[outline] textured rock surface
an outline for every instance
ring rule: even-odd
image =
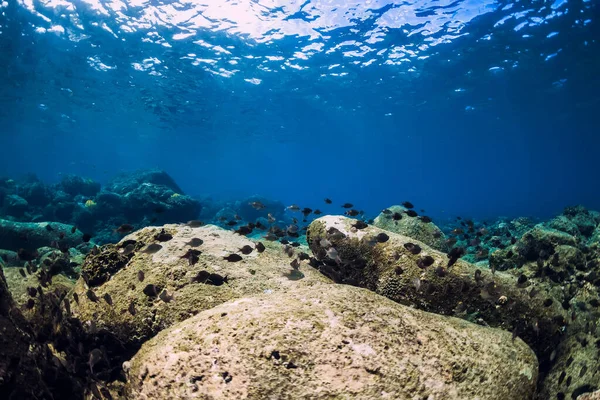
[[[384,231],[371,226],[359,231],[351,227],[353,220],[337,216],[327,216],[314,221],[308,229],[307,240],[316,258],[322,261],[321,271],[336,281],[366,288],[400,303],[412,305],[421,309],[439,314],[456,316],[478,323],[513,331],[533,348],[541,359],[547,358],[562,337],[562,329],[566,323],[567,314],[553,293],[531,280],[518,284],[516,276],[506,273],[492,273],[488,270],[480,270],[472,264],[459,260],[448,268],[448,256],[408,237]],[[418,255],[413,254],[404,246],[408,243],[418,244],[422,249]],[[432,257],[432,265],[422,268],[417,263],[426,256]],[[381,244],[373,240],[377,234],[385,234],[390,238]],[[332,260],[327,251],[333,248],[340,259]]]
[[[406,236],[410,237],[424,243],[433,248],[442,251],[447,250],[446,237],[438,227],[432,222],[425,223],[416,217],[410,217],[403,213],[407,209],[398,205],[387,208],[393,213],[400,213],[403,217],[399,220],[394,220],[390,214],[381,213],[374,221],[373,225],[379,228]]]
[[[74,247],[82,243],[82,233],[78,231],[71,233],[72,225],[57,223],[41,222],[37,223],[29,222],[19,222],[4,220],[0,220],[0,248],[8,250],[17,251],[22,248],[29,250],[35,250],[41,247],[50,246],[53,241],[57,241],[62,245],[70,247]],[[50,224],[54,230],[51,231],[45,228]],[[64,238],[60,240],[59,233],[64,233]]]
[[[587,282],[570,301],[571,319],[565,334],[565,339],[557,346],[555,359],[548,374],[545,378],[540,388],[540,398],[560,398],[564,395],[566,399],[575,399],[578,395],[600,389],[600,303],[597,288]]]
[[[537,374],[537,361],[532,351],[519,339],[512,341],[510,333],[478,326],[458,319],[440,316],[402,306],[366,290],[344,285],[328,285],[239,299],[213,308],[170,328],[144,344],[129,366],[128,397],[134,399],[200,398],[211,399],[434,399],[529,399],[533,395]]]
[[[597,392],[583,394],[576,398],[578,400],[600,400],[600,391],[595,391]]]
[[[0,399],[16,399],[51,398],[50,392],[43,378],[42,370],[49,361],[49,353],[45,347],[35,343],[28,325],[12,298],[8,290],[2,268],[0,268]]]
[[[88,256],[82,269],[84,273],[94,270],[102,271],[110,268],[110,273],[103,280],[90,282],[89,288],[97,298],[94,302],[88,295],[88,286],[81,277],[74,288],[80,302],[73,305],[73,313],[84,321],[95,321],[99,328],[107,328],[125,342],[141,342],[172,324],[232,299],[269,291],[284,290],[331,281],[302,260],[299,272],[295,272],[290,265],[292,259],[285,255],[279,243],[264,242],[267,250],[259,254],[255,249],[238,262],[229,262],[223,258],[232,253],[242,254],[238,250],[247,244],[254,248],[255,242],[232,232],[210,225],[194,228],[182,225],[165,225],[165,232],[174,237],[162,243],[154,239],[161,229],[155,227],[145,228],[123,238],[119,244],[103,246],[99,254]],[[218,285],[205,278],[194,280],[201,273],[205,274],[214,273],[228,281]],[[182,258],[190,248],[201,252],[196,263],[191,266],[188,258]],[[152,255],[141,252],[150,243],[159,244],[163,247]],[[122,253],[127,244],[133,244],[134,251],[126,256]],[[194,248],[189,243],[193,238],[200,239],[204,242]],[[158,295],[164,290],[172,299],[166,302]],[[110,294],[111,305],[103,298]],[[110,264],[112,259],[119,259],[116,265]],[[144,276],[142,282],[139,278],[140,270]],[[130,309],[134,308],[134,316]]]
[[[27,288],[30,287],[36,288],[39,284],[39,280],[35,274],[30,275],[28,274],[24,279],[19,272],[19,268],[8,267],[3,269],[8,287],[14,300],[18,305],[23,306],[30,297],[27,292]],[[75,282],[63,275],[59,274],[52,277],[52,282],[43,289],[48,292],[67,293],[74,287]],[[26,318],[28,316],[26,312],[25,314]]]

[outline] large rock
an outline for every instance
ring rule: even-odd
[[[6,283],[2,268],[0,270],[0,397],[4,399],[36,399],[53,398],[44,375],[44,370],[46,370],[51,359],[51,354],[46,346],[36,343],[31,333],[30,327],[13,300]]]
[[[497,250],[491,254],[489,260],[490,266],[497,270],[503,271],[511,269],[521,268],[527,261],[535,261],[539,258],[545,260],[555,253],[557,246],[565,245],[566,246],[577,247],[577,241],[575,237],[562,231],[546,227],[542,224],[538,224],[533,228],[525,233],[515,244],[504,249]]]
[[[49,246],[54,242],[58,242],[61,246],[74,247],[82,243],[82,233],[79,231],[72,232],[72,226],[60,223],[50,222],[43,222],[35,223],[0,220],[0,248],[15,251],[22,249],[30,250],[32,251],[45,246]],[[61,232],[65,235],[61,240],[60,236]],[[46,227],[51,225],[51,231]]]
[[[267,250],[260,254],[255,250],[238,262],[229,262],[223,258],[232,253],[242,254],[238,250],[247,245],[254,248],[255,243],[245,237],[212,225],[194,228],[184,225],[166,225],[161,228],[151,227],[145,228],[123,238],[119,244],[103,246],[100,252],[88,255],[81,270],[88,283],[82,277],[74,287],[80,304],[73,304],[73,313],[84,321],[94,321],[99,328],[105,328],[114,333],[125,343],[142,342],[170,325],[232,299],[272,291],[287,290],[331,281],[302,261],[298,272],[289,265],[292,260],[283,251],[280,243],[266,242]],[[142,251],[148,244],[159,244],[163,247],[152,255]],[[197,262],[192,264],[189,259],[184,257],[189,250],[198,250]],[[227,282],[221,282],[201,276],[208,273],[217,274],[222,278],[227,278]],[[172,239],[162,242],[154,238],[164,229],[163,235],[172,235]],[[159,295],[164,290],[173,299],[168,302],[163,301]],[[188,243],[194,238],[204,242],[196,247]],[[112,305],[108,305],[104,297],[107,293],[112,300]],[[88,287],[99,300],[93,302],[94,296],[88,296]],[[129,244],[132,252],[127,255],[123,251]],[[138,277],[141,271],[144,275],[142,282]],[[147,285],[154,285],[155,290]]]
[[[576,399],[580,395],[587,392],[591,392],[600,388],[600,339],[600,299],[598,293],[598,288],[586,283],[572,298],[569,305],[572,317],[565,333],[565,338],[555,349],[555,358],[547,375],[544,379],[540,388],[540,398],[553,398]]]
[[[132,360],[129,372],[128,399],[167,398],[254,399],[279,398],[296,399],[412,399],[416,398],[509,400],[533,398],[537,374],[537,361],[535,355],[520,339],[512,340],[510,333],[478,326],[458,319],[427,313],[397,304],[366,290],[344,285],[332,285],[307,288],[236,300],[213,308],[168,329],[146,343]]]
[[[481,269],[460,259],[450,267],[448,256],[432,249],[422,242],[371,226],[361,230],[352,227],[354,220],[336,216],[326,216],[312,222],[307,233],[307,240],[312,251],[322,263],[320,270],[338,282],[367,288],[402,304],[409,304],[426,311],[455,316],[491,326],[513,331],[534,349],[541,359],[545,360],[562,337],[562,329],[566,324],[567,315],[555,293],[549,291],[547,287],[533,280],[518,283],[517,277],[510,274]],[[409,243],[420,246],[420,254],[412,254]],[[380,244],[376,239],[377,235],[384,235]],[[427,266],[422,263],[426,260],[432,264]]]
[[[63,177],[59,185],[60,189],[71,196],[82,195],[88,197],[93,197],[100,191],[101,185],[93,180],[89,178],[85,178],[75,175],[70,174]]]
[[[161,219],[174,222],[184,222],[189,220],[196,219],[200,212],[201,207],[197,201],[186,195],[176,192],[165,186],[149,183],[143,183],[123,196],[124,207],[123,211],[128,220],[133,221],[139,220],[146,216],[159,215]]]
[[[22,217],[27,210],[29,205],[27,201],[23,198],[17,195],[12,194],[5,196],[3,203],[3,212],[7,215],[18,217]]]
[[[406,236],[410,237],[424,243],[433,248],[442,251],[447,250],[446,237],[438,227],[432,222],[423,222],[417,217],[410,217],[403,213],[408,209],[398,205],[387,208],[391,211],[391,214],[381,213],[374,221],[373,225],[379,228]],[[392,216],[395,213],[400,213],[403,217],[399,220],[394,220]]]
[[[106,186],[106,190],[112,192],[124,195],[134,190],[139,186],[145,183],[162,186],[167,188],[176,193],[183,194],[183,192],[173,179],[164,171],[156,169],[151,169],[149,170],[142,170],[120,174],[111,180]]]
[[[575,399],[579,400],[600,400],[600,391],[594,391],[596,392],[583,394]]]

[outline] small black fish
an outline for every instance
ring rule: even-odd
[[[134,230],[134,227],[130,224],[121,224],[117,229],[116,227],[115,232],[122,234],[128,233]]]
[[[328,198],[325,198],[324,201],[326,204],[332,204],[332,200]]]
[[[88,243],[91,239],[92,237],[92,235],[88,233],[84,233],[82,236],[82,240],[84,243]]]
[[[432,219],[430,217],[426,216],[422,216],[418,218],[424,223],[431,223],[432,221]]]
[[[64,298],[64,303],[66,312],[69,317],[71,315],[71,311],[70,300],[69,302],[68,298]]]
[[[197,247],[203,244],[204,243],[202,239],[198,238],[193,238],[188,242],[185,244],[188,245],[192,247]]]
[[[313,211],[313,214],[317,215],[321,215],[322,213],[323,212],[318,209],[317,209]]]
[[[211,285],[220,286],[224,283],[228,283],[228,277],[226,276],[224,277],[220,275],[215,273],[211,273],[208,278],[208,283],[209,281]]]
[[[35,306],[35,302],[34,300],[30,298],[27,302],[26,301],[25,307],[30,310],[31,309]]]
[[[199,257],[202,253],[201,251],[194,249],[188,249],[186,253],[182,256],[180,257],[187,259],[190,266],[194,265],[199,261]]]
[[[203,270],[199,272],[198,273],[195,277],[192,278],[192,282],[206,283],[210,276],[210,273],[208,272],[209,271]]]
[[[72,226],[71,231],[72,234],[76,232],[77,231],[77,227],[76,226]]]
[[[351,209],[347,211],[346,210],[345,215],[351,216],[349,217],[354,217],[360,214],[359,210]]]
[[[432,265],[434,262],[435,261],[433,257],[428,255],[421,258],[417,261],[417,265],[421,268],[423,269],[428,267]]]
[[[392,213],[392,211],[388,209],[384,209],[380,212],[383,213],[385,215],[391,215]]]
[[[448,262],[448,267],[449,267],[455,264],[458,259],[463,256],[466,252],[464,248],[462,247],[453,247],[448,254],[449,261]]]
[[[135,304],[134,304],[133,300],[132,300],[129,305],[128,308],[129,313],[133,316],[137,315],[136,314]]]
[[[313,210],[309,208],[305,208],[301,210],[302,214],[306,217],[311,214]]]
[[[255,226],[256,228],[260,230],[264,230],[268,228],[259,221],[256,221]]]
[[[414,208],[414,205],[410,202],[406,201],[401,203],[402,206],[408,209],[410,209]]]
[[[145,275],[143,271],[141,270],[140,269],[137,273],[137,277],[139,281],[139,282],[143,282],[145,277]]]
[[[242,226],[235,230],[235,233],[242,235],[249,235],[251,232],[252,234],[252,228],[249,228],[251,227],[244,225],[246,226]]]
[[[95,293],[90,289],[89,288],[86,292],[86,295],[90,301],[95,302],[96,302],[99,300]]]
[[[299,247],[301,244],[298,242],[290,242],[290,246],[295,247]]]
[[[144,287],[143,292],[144,294],[149,297],[156,297],[158,294],[158,290],[155,284],[148,284]]]
[[[405,243],[404,246],[409,252],[415,255],[420,253],[421,252],[421,248],[420,246],[409,242],[410,243]]]
[[[344,203],[341,207],[348,209],[351,209],[353,206],[353,204],[349,203]]]
[[[49,224],[48,223],[45,227],[46,230],[48,231],[52,231],[55,229]]]
[[[76,303],[79,304],[79,298],[78,294],[74,292],[73,295],[73,297]],[[38,287],[38,290],[41,294],[41,288]]]
[[[256,201],[248,203],[250,206],[256,210],[260,210],[265,208],[266,206],[262,203],[259,201]]]
[[[159,297],[163,302],[168,303],[173,299],[173,296],[169,294],[168,293],[166,289],[164,289],[159,295]]]
[[[247,255],[251,253],[254,249],[250,245],[246,245],[239,249],[239,250],[242,254]]]
[[[237,262],[242,260],[243,259],[240,255],[233,253],[229,255],[222,258],[227,261],[230,262]]]
[[[27,276],[25,270],[23,268],[19,268],[19,273],[23,276],[21,277],[26,278]]]
[[[279,238],[276,235],[270,232],[263,236],[264,239],[270,241],[275,241]]]
[[[20,248],[17,253],[18,258],[23,261],[31,261],[35,260],[38,256],[39,255],[37,251],[36,250],[32,251],[27,250],[23,248]]]
[[[441,266],[439,266],[435,268],[435,272],[439,277],[443,277],[447,275],[447,270],[443,267]]]
[[[163,246],[157,243],[153,243],[151,244],[150,244],[143,249],[142,248],[141,253],[148,254],[153,254],[157,252],[162,249]]]
[[[364,229],[368,227],[368,224],[363,221],[359,220],[351,226],[355,227],[353,228],[360,229],[358,230]]]
[[[238,224],[239,223],[235,220],[231,220],[227,222],[226,225],[229,226],[234,226]]]
[[[301,260],[306,260],[310,259],[310,257],[307,253],[303,252],[299,252],[301,253],[298,253],[298,258]]]
[[[35,288],[31,287],[27,287],[27,292],[30,297],[35,297],[37,294],[37,290]]]
[[[388,241],[389,240],[389,236],[386,234],[382,232],[375,236],[375,240],[379,243],[383,243]]]
[[[408,210],[404,212],[406,213],[405,214],[409,216],[410,217],[417,217],[418,215],[416,211],[412,210]]]
[[[298,259],[296,258],[290,262],[290,265],[293,269],[298,270],[300,266],[300,263]]]
[[[124,255],[128,255],[134,252],[135,248],[135,245],[133,244],[129,244],[123,248],[122,253]]]
[[[189,220],[186,225],[192,228],[196,228],[205,225],[202,221],[198,220]]]
[[[112,298],[109,293],[105,293],[103,297],[103,298],[106,302],[108,305],[112,306],[113,304]]]
[[[397,212],[396,212],[392,214],[392,219],[395,221],[401,220],[402,218],[402,214]]]
[[[162,230],[157,234],[155,235],[154,239],[160,242],[165,242],[170,240],[174,237],[169,233],[167,233],[164,229],[160,229]]]
[[[262,242],[257,242],[255,246],[255,247],[259,254],[260,253],[264,252],[266,248]]]

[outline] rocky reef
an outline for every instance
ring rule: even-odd
[[[152,198],[141,209],[174,206],[159,213],[173,219],[200,213],[221,226],[195,221],[140,227],[113,237],[115,244],[85,239],[81,226],[57,221],[27,221],[11,216],[0,223],[0,238],[6,247],[0,254],[0,323],[4,333],[0,346],[0,398],[125,398],[213,398],[217,399],[312,398],[577,399],[600,389],[600,298],[598,294],[600,259],[598,214],[575,206],[553,220],[536,224],[524,219],[483,224],[466,220],[457,227],[410,215],[410,208],[391,206],[369,224],[363,220],[331,215],[309,221],[309,209],[302,210],[308,229],[296,225],[282,204],[255,197],[225,204],[203,200],[210,210],[186,209],[185,204],[170,203],[172,195],[159,197],[157,187],[179,194],[180,190],[168,175],[157,172],[117,178],[104,188],[79,178],[64,183],[63,192],[90,196],[98,207],[104,195],[119,200],[117,210],[135,221],[146,221],[150,216],[138,210],[126,211],[128,199]],[[472,257],[484,247],[491,252],[481,262]],[[38,184],[26,193],[49,194]],[[26,220],[29,208],[19,217]]]
[[[97,243],[115,242],[114,229],[122,224],[131,224],[137,227],[196,219],[201,211],[200,203],[184,193],[181,189],[166,172],[158,170],[144,170],[116,176],[103,187],[99,183],[87,178],[74,175],[65,175],[58,184],[45,184],[33,176],[28,176],[17,181],[5,178],[0,180],[0,216],[11,223],[58,223],[69,225],[68,230],[58,226],[56,230],[68,233],[71,226],[75,226],[82,232],[93,236]],[[13,238],[23,237],[22,232],[4,235],[0,231],[0,248],[13,249],[19,244],[4,242]]]

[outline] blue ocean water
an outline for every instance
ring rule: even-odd
[[[552,216],[574,203],[600,210],[600,187],[597,176],[597,156],[600,145],[600,63],[598,2],[565,0],[550,1],[434,0],[381,1],[281,1],[277,0],[195,1],[4,0],[0,9],[0,175],[14,177],[30,172],[47,182],[57,182],[66,174],[78,174],[104,183],[118,172],[154,167],[167,171],[189,195],[234,199],[254,194],[331,212],[340,212],[338,203],[351,202],[373,215],[382,208],[408,200],[434,217]],[[325,196],[335,201],[329,210],[322,202]]]

